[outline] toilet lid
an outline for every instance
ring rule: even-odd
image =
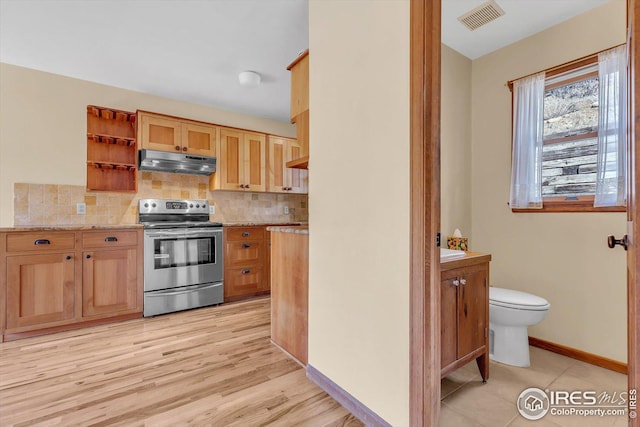
[[[494,287],[489,287],[489,294],[490,304],[492,304],[510,308],[534,310],[547,310],[550,306],[548,301],[541,297],[523,292],[514,290]]]

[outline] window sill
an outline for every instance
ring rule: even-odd
[[[543,209],[511,209],[513,213],[592,213],[615,212],[626,212],[626,207],[622,206],[604,207],[593,207],[594,197],[592,196],[588,196],[586,197],[582,197],[577,200],[565,200],[562,198],[551,198],[543,200]]]

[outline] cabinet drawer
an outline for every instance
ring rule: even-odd
[[[244,241],[240,242],[226,242],[225,259],[225,266],[230,267],[238,267],[253,264],[264,264],[265,245],[264,241]]]
[[[258,240],[263,240],[265,236],[265,226],[260,226],[258,227],[231,227],[225,229],[226,237],[227,241],[236,241],[240,240],[244,241],[251,240],[253,241]]]
[[[239,296],[250,295],[262,291],[264,286],[264,268],[260,266],[256,266],[252,267],[229,269],[225,270],[224,287],[224,293],[226,298]]]
[[[125,246],[135,246],[137,243],[137,231],[131,231],[113,230],[115,231],[84,232],[82,236],[83,244],[83,249],[94,248],[120,247]]]
[[[71,232],[43,232],[39,233],[12,233],[7,235],[6,248],[8,252],[37,251],[70,250],[75,249],[75,233]]]

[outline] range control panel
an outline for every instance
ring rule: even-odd
[[[198,200],[156,199],[139,199],[139,210],[140,214],[209,214],[209,203],[205,200]]]

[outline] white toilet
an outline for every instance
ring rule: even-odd
[[[490,313],[490,359],[507,364],[520,367],[530,367],[530,362],[527,327],[541,322],[546,316],[551,305],[544,298],[523,292],[503,288],[489,287]]]

